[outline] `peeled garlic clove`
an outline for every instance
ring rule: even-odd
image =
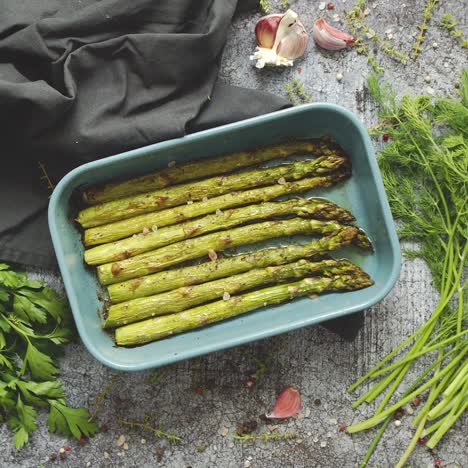
[[[255,32],[257,44],[260,47],[271,49],[274,44],[278,27],[283,15],[279,14],[272,14],[263,17],[258,21],[255,28]]]
[[[324,18],[320,18],[314,23],[313,34],[314,41],[321,47],[327,50],[339,50],[355,44],[355,40],[354,37],[346,33],[335,28],[327,23]]]
[[[292,387],[288,386],[279,394],[275,403],[273,410],[270,414],[266,415],[267,418],[274,419],[282,419],[290,417],[299,412],[301,405],[301,398],[298,390]]]

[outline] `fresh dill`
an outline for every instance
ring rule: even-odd
[[[363,377],[350,387],[350,392],[371,378],[375,384],[353,404],[354,408],[365,402],[370,403],[386,392],[373,417],[346,428],[351,433],[381,425],[362,463],[365,467],[395,411],[427,391],[425,402],[413,421],[414,436],[397,466],[404,466],[419,438],[428,436],[427,446],[432,449],[468,407],[466,397],[468,390],[468,362],[465,357],[468,350],[468,282],[463,281],[468,253],[468,71],[464,70],[460,86],[460,96],[434,99],[429,96],[406,96],[398,101],[389,85],[381,85],[375,75],[368,80],[369,91],[379,105],[382,124],[380,132],[388,135],[389,139],[379,156],[379,163],[385,187],[394,217],[400,222],[399,234],[401,239],[416,242],[419,247],[405,252],[409,258],[422,258],[431,270],[434,285],[440,295],[438,304],[426,322],[414,333],[393,350]],[[425,369],[398,398],[394,398],[410,368],[415,362],[426,363],[419,358],[430,353],[436,353]]]
[[[291,4],[291,0],[281,0],[280,2],[280,6],[281,8],[286,10],[290,8]]]

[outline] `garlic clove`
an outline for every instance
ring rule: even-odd
[[[249,56],[251,60],[256,60],[256,68],[262,68],[266,65],[285,66],[292,66],[294,60],[302,56],[307,48],[308,36],[303,24],[300,21],[297,14],[291,10],[287,10],[284,15],[269,15],[260,19],[255,28],[256,37],[258,46],[253,55]]]
[[[270,414],[266,415],[267,418],[274,419],[282,419],[290,417],[298,413],[301,407],[301,398],[298,390],[294,388],[289,386],[284,389],[278,396],[274,406],[273,410]]]
[[[339,50],[355,44],[355,40],[354,37],[346,33],[335,28],[327,23],[324,18],[320,18],[314,23],[313,32],[313,38],[317,45],[327,50]]]
[[[302,56],[306,49],[308,40],[308,36],[303,25],[299,21],[291,27],[291,31],[278,43],[276,50],[277,55],[292,60],[296,59]]]
[[[283,16],[282,14],[272,14],[263,17],[258,21],[255,28],[255,32],[257,44],[260,47],[271,49],[274,44],[279,24]]]

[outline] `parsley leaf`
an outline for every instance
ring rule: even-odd
[[[42,380],[48,380],[53,379],[55,375],[59,372],[58,368],[54,364],[52,358],[46,354],[43,353],[29,341],[28,342],[26,352],[24,356],[24,365],[28,366],[31,373],[32,377]]]
[[[67,435],[71,434],[75,437],[79,439],[82,434],[87,437],[92,435],[98,431],[98,426],[92,421],[88,412],[82,408],[77,409],[68,407],[63,400],[55,401],[51,400],[49,402],[51,407],[47,423],[48,427],[51,432],[58,432]]]
[[[8,421],[10,427],[15,434],[13,439],[16,448],[22,448],[29,439],[29,435],[37,429],[36,418],[37,414],[34,408],[28,405],[24,405],[20,397],[19,396],[16,405],[16,414],[11,416]]]
[[[37,413],[35,408],[45,408],[49,410],[48,426],[51,431],[77,437],[93,435],[98,429],[85,408],[72,409],[67,406],[61,382],[55,378],[59,371],[56,359],[61,353],[62,345],[68,343],[74,334],[66,301],[62,299],[52,290],[39,281],[30,281],[25,274],[10,271],[8,265],[0,264],[0,423],[7,422],[14,435],[13,439],[16,447],[20,449],[28,442],[30,434],[37,429]]]

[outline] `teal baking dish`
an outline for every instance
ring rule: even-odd
[[[152,145],[86,164],[74,170],[64,177],[56,187],[50,200],[48,216],[51,235],[66,290],[79,334],[91,354],[107,366],[124,371],[135,371],[155,367],[264,338],[362,310],[375,304],[384,298],[394,286],[400,271],[400,249],[394,225],[372,146],[365,127],[351,112],[339,106],[328,104],[312,104],[289,109]],[[329,134],[350,155],[353,167],[353,176],[347,181],[331,189],[313,192],[313,196],[324,196],[351,210],[374,244],[375,251],[372,255],[353,249],[337,252],[334,256],[345,256],[358,264],[371,275],[375,282],[372,287],[354,292],[327,294],[313,300],[305,298],[280,306],[266,308],[194,331],[135,348],[128,349],[115,346],[111,336],[102,330],[100,314],[105,293],[97,281],[94,271],[84,265],[80,231],[73,219],[76,214],[73,195],[78,189],[117,178],[127,178],[165,167],[171,161],[179,162],[205,158],[287,140],[318,137]]]

